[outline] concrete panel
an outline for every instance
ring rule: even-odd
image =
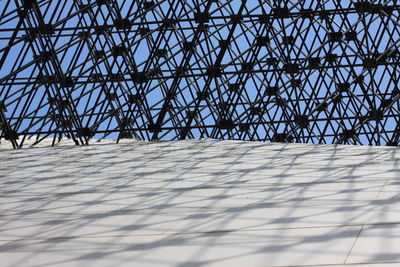
[[[359,266],[399,266],[400,195],[400,150],[392,147],[372,147],[290,144],[270,144],[238,141],[195,140],[191,141],[153,143],[124,141],[124,144],[103,144],[84,147],[67,146],[0,151],[0,266],[80,266],[84,265],[103,266],[251,266]]]

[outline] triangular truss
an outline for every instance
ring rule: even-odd
[[[135,138],[145,140],[172,140],[194,138],[208,138],[292,142],[384,145],[398,145],[400,136],[399,85],[400,7],[396,1],[276,1],[160,0],[154,1],[102,0],[1,0],[0,6],[0,137],[10,141],[15,148],[22,147],[26,138],[35,138],[35,143],[52,136],[54,143],[63,138],[73,139],[77,145],[87,144],[90,138]]]

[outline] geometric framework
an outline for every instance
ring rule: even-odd
[[[54,144],[63,138],[70,138],[78,145],[87,145],[90,138],[135,138],[145,140],[173,140],[195,138],[235,139],[283,142],[358,144],[375,145],[398,145],[400,140],[399,71],[400,49],[399,4],[395,1],[245,1],[241,0],[221,1],[216,0],[194,1],[175,0],[143,1],[114,0],[70,1],[6,0],[0,2],[0,139],[9,140],[15,148],[22,147],[27,138],[34,138],[35,143],[52,136]]]

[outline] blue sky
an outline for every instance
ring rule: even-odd
[[[224,72],[235,71],[236,66],[251,58],[254,41],[258,32],[273,37],[270,43],[270,48],[262,47],[256,59],[264,61],[274,50],[274,56],[281,59],[294,58],[299,51],[305,57],[324,57],[328,51],[340,55],[357,55],[350,64],[362,64],[362,54],[368,51],[384,52],[393,46],[398,47],[399,34],[397,30],[398,24],[390,18],[382,18],[389,24],[385,30],[380,26],[382,19],[377,15],[369,15],[360,21],[360,16],[354,13],[347,16],[348,21],[343,21],[343,15],[339,14],[331,17],[329,22],[322,20],[307,21],[290,19],[275,20],[268,28],[247,17],[235,31],[236,44],[232,44],[222,61]],[[89,78],[93,70],[105,76],[110,72],[118,71],[118,63],[128,74],[135,66],[142,72],[153,45],[147,39],[137,36],[133,32],[127,35],[112,31],[113,41],[107,36],[97,36],[91,31],[91,46],[84,45],[76,35],[72,39],[73,30],[68,28],[76,27],[78,20],[76,15],[66,20],[61,36],[51,36],[51,43],[56,50],[60,68],[64,73],[81,81]],[[255,70],[267,70],[253,75],[244,83],[245,93],[238,100],[259,101],[255,85],[264,84],[279,87],[283,98],[290,99],[309,97],[314,86],[324,88],[317,97],[323,98],[335,92],[337,83],[351,82],[353,78],[348,68],[344,67],[337,71],[328,70],[321,72],[315,71],[311,74],[299,74],[297,78],[303,80],[303,87],[297,91],[297,96],[289,93],[290,76],[267,71],[269,67],[264,63],[255,66]],[[205,68],[214,62],[219,51],[218,41],[227,38],[231,26],[219,16],[226,14],[236,14],[242,1],[234,0],[220,9],[216,3],[211,6],[210,13],[212,18],[209,37],[201,39],[203,50],[199,47],[191,58],[192,72],[198,74]],[[35,110],[38,102],[47,97],[44,86],[29,86],[25,89],[23,85],[0,86],[0,99],[4,99],[8,107],[7,117],[14,117],[29,114],[29,110]],[[130,1],[113,1],[120,7],[121,17],[127,17],[134,22],[145,21],[149,22],[161,20],[171,14],[171,7],[184,19],[193,18],[194,10],[204,10],[204,4],[199,1],[187,1],[184,6],[174,1],[163,1],[155,12],[140,16],[133,15],[144,11]],[[32,73],[38,74],[38,64],[32,64],[34,55],[41,51],[50,49],[49,43],[34,42],[34,49],[28,47],[28,43],[20,42],[12,47],[5,64],[0,70],[0,78],[4,77],[20,66],[29,66],[17,74],[17,79],[24,79]],[[193,32],[190,26],[194,22],[186,20],[178,25],[188,29],[180,31],[169,31],[159,47],[168,46],[168,59],[152,63],[146,70],[156,69],[158,63],[166,76],[179,65],[183,59],[182,42],[191,40]],[[91,110],[103,112],[106,108],[95,101],[106,98],[100,91],[101,84],[91,84],[86,86],[76,86],[72,90],[61,92],[81,101],[76,102],[77,114],[84,114]],[[373,99],[374,105],[379,106],[381,98],[388,98],[390,93],[397,87],[397,82],[388,78],[392,75],[382,67],[366,72],[361,66],[353,69],[358,74],[365,73],[365,85],[371,90],[382,95]],[[146,89],[146,100],[151,108],[151,117],[156,121],[166,91],[171,87],[172,79],[153,81]],[[177,108],[195,100],[196,93],[204,87],[206,77],[190,80],[182,80],[179,86],[182,92],[173,103]],[[64,18],[76,11],[72,1],[64,1],[59,7],[56,0],[40,7],[46,23],[55,24],[58,15]],[[235,74],[229,74],[220,79],[212,80],[211,87],[216,104],[220,102],[236,100],[228,91],[228,84],[238,82],[241,78]],[[91,58],[91,49],[105,50],[109,55],[112,47],[124,43],[129,50],[129,57],[111,57],[96,64]],[[331,45],[327,44],[327,31],[340,31],[344,32],[352,30],[357,32],[362,45],[358,46],[353,42],[347,42]],[[4,29],[15,29],[18,22],[15,13],[0,21],[1,34],[0,49],[4,48],[13,32]],[[126,101],[126,95],[142,89],[132,82],[118,84],[107,83],[121,98],[121,102]],[[264,12],[270,13],[272,7],[267,4],[260,7],[257,1],[247,1],[245,13],[256,16]],[[298,28],[307,41],[303,43],[300,38],[295,39],[294,49],[289,50],[280,47],[283,36],[294,35]],[[110,24],[114,23],[112,18],[105,19],[110,12],[106,6],[94,7],[97,25]],[[361,109],[366,115],[371,107],[366,100],[353,98],[352,108],[345,111],[351,114],[351,109]],[[293,114],[306,114],[310,112],[304,101],[291,105],[287,108]],[[297,12],[302,8],[316,8],[318,1],[299,1],[300,4],[288,5],[292,12]],[[200,113],[205,124],[214,124],[216,119],[211,107],[206,107]],[[277,118],[282,115],[282,109],[271,103],[265,119]],[[41,125],[32,126],[35,120],[26,119],[18,128],[20,132],[26,130],[33,131]],[[164,126],[169,127],[174,125],[173,119],[184,120],[186,113],[182,112],[175,118],[171,118],[167,115]],[[239,121],[249,107],[245,105],[237,105],[235,118]],[[154,23],[149,25],[153,41],[158,37],[160,24]],[[26,114],[21,104],[33,96],[28,92],[34,92],[34,99]],[[338,1],[325,1],[324,9],[336,9]],[[35,116],[45,116],[50,113],[47,105],[39,109]],[[355,121],[346,120],[334,127],[351,128]],[[385,125],[385,130],[393,130],[395,126],[395,119],[388,119]],[[259,127],[257,131],[260,137],[270,134],[271,129]],[[165,131],[162,135],[164,139],[173,139],[178,133]],[[95,120],[89,120],[83,117],[82,124],[86,127],[93,127]],[[117,126],[117,121],[112,119],[101,124],[99,130],[109,124]],[[354,95],[362,94],[361,87],[355,86],[351,88]],[[275,130],[285,132],[286,124],[277,124]],[[138,124],[148,124],[145,118],[137,116],[136,120]],[[11,1],[5,13],[15,10],[15,3]],[[75,60],[82,67],[70,69],[70,63]],[[91,21],[87,13],[81,26],[88,25]],[[55,71],[52,64],[46,64],[46,71],[51,73]],[[4,11],[7,0],[0,2],[0,14]],[[21,38],[26,32],[20,29],[16,38]],[[75,51],[82,49],[79,57],[74,57]],[[372,42],[376,35],[380,38],[380,42]],[[121,110],[127,114],[128,110],[126,104]],[[193,132],[193,137],[200,137],[200,133]],[[344,8],[353,5],[346,1]],[[363,21],[369,24],[367,32]],[[138,29],[139,25],[133,25],[132,30]],[[372,129],[377,122],[370,122]],[[53,93],[57,94],[57,88],[53,88]],[[362,143],[367,140],[361,135]],[[58,33],[61,26],[55,26]],[[115,133],[107,138],[115,138]],[[82,70],[88,71],[79,75]],[[94,88],[93,94],[88,93]],[[322,113],[319,118],[325,118]],[[392,72],[398,71],[393,67]]]

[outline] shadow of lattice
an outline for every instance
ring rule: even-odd
[[[290,144],[269,144],[250,142],[205,140],[195,141],[101,145],[85,147],[38,148],[19,151],[5,151],[5,167],[0,169],[0,209],[0,259],[10,266],[37,265],[82,264],[86,262],[98,262],[106,265],[111,263],[121,265],[135,262],[135,265],[202,266],[213,264],[239,264],[277,266],[309,264],[340,264],[347,261],[358,236],[366,229],[380,225],[395,225],[399,222],[398,165],[398,154],[396,148]],[[400,254],[378,252],[374,254],[366,254],[364,258],[373,262],[400,261]],[[396,237],[396,229],[388,227],[383,237]]]

